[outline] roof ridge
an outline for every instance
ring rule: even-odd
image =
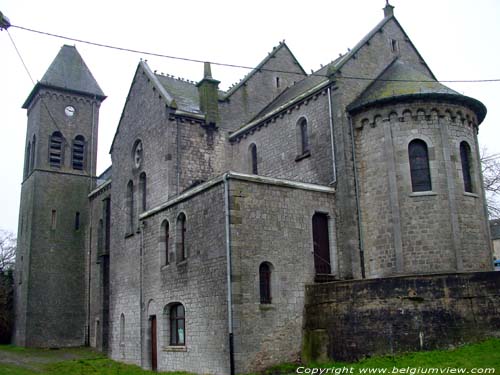
[[[159,73],[158,74],[156,69],[153,73],[154,75],[158,77],[168,78],[181,82],[196,85],[197,81],[195,81],[182,77],[177,76],[177,77],[172,74],[164,73],[163,72]]]

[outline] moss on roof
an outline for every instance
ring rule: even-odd
[[[193,113],[201,113],[200,107],[198,90],[194,83],[167,76],[155,74],[161,84],[165,89],[174,99],[179,109]]]
[[[393,100],[430,99],[440,99],[462,103],[469,107],[477,113],[479,124],[484,118],[486,113],[486,109],[482,103],[475,99],[463,95],[447,87],[436,80],[431,76],[416,69],[409,63],[396,58],[385,70],[380,76],[376,78],[359,97],[348,106],[348,110],[352,112],[358,111],[365,107]]]

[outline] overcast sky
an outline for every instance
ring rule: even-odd
[[[310,0],[306,1],[284,0],[258,0],[248,1],[228,0],[134,1],[88,0],[84,1],[52,0],[0,0],[0,9],[15,25],[89,41],[174,56],[254,67],[283,39],[307,72],[326,64],[351,48],[382,19],[385,0]],[[391,0],[397,18],[439,80],[500,79],[500,0]],[[36,34],[11,27],[9,31],[34,80],[40,80],[63,44],[75,45],[108,98],[102,104],[100,114],[98,174],[110,165],[109,148],[137,65],[141,57],[155,70],[196,81],[202,79],[203,65],[107,49]],[[0,31],[0,139],[1,195],[0,228],[17,232],[18,214],[26,129],[26,113],[21,106],[33,87],[6,31]],[[480,127],[479,142],[492,153],[500,153],[499,136],[500,109],[497,104],[500,93],[500,82],[486,83],[444,83],[449,87],[483,102],[488,109],[488,115]],[[213,65],[212,72],[223,90],[242,78],[249,71]]]

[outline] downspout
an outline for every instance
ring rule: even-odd
[[[140,339],[141,367],[145,366],[144,365],[143,360],[144,359],[143,346],[144,335],[143,330],[143,255],[144,235],[143,235],[145,224],[144,222],[141,223],[140,238],[140,294]]]
[[[89,224],[90,222],[89,231],[90,231],[89,235],[88,258],[88,280],[87,303],[87,338],[85,342],[86,346],[90,346],[90,326],[91,318],[90,314],[91,296],[91,279],[92,253],[92,227],[93,215],[92,204],[89,204]],[[94,100],[92,101],[91,122],[91,144],[90,153],[89,176],[89,194],[92,190],[93,186],[93,164],[94,142],[95,118],[95,106],[96,96],[94,96]]]
[[[233,325],[232,308],[232,294],[231,275],[232,271],[231,260],[231,243],[230,220],[229,193],[229,173],[225,173],[223,177],[224,189],[224,199],[225,221],[226,256],[227,260],[226,264],[227,266],[227,300],[228,322],[230,367],[230,374],[235,375],[234,352]]]
[[[356,162],[355,146],[354,139],[354,131],[351,116],[348,116],[349,123],[351,135],[351,141],[353,164],[353,168],[355,184],[356,206],[358,222],[359,251],[360,261],[361,275],[364,280],[365,276],[364,248],[363,233],[361,215],[361,211],[359,193],[359,185],[357,173]]]
[[[179,195],[180,191],[180,130],[179,121],[177,117],[176,120],[176,195]]]
[[[327,90],[328,94],[329,119],[331,141],[332,163],[332,178],[331,185],[335,184],[337,180],[336,171],[335,145],[334,130],[333,116],[333,112],[331,94],[331,86],[329,86]]]
[[[90,225],[89,228],[89,240],[88,263],[88,280],[87,303],[87,337],[85,341],[85,346],[90,346],[90,323],[91,319],[90,312],[91,296],[90,298],[91,290],[91,268],[92,260],[91,262],[92,252],[92,225]],[[92,212],[92,210],[90,207],[90,212]]]

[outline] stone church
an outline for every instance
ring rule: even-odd
[[[106,97],[75,47],[65,45],[24,102],[28,117],[16,263],[16,345],[37,347],[61,347],[89,345],[108,353],[111,358],[155,370],[180,370],[208,374],[247,373],[278,363],[299,360],[302,351],[305,286],[322,282],[492,270],[492,260],[477,141],[478,128],[487,113],[484,105],[439,83],[387,4],[381,21],[348,53],[308,75],[283,41],[228,92],[220,90],[209,63],[205,63],[202,80],[195,82],[155,73],[144,60],[138,64],[111,148],[112,167],[96,177],[96,162],[99,109]]]

